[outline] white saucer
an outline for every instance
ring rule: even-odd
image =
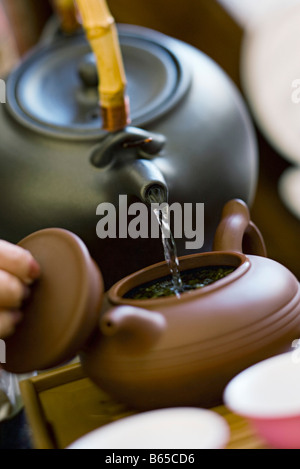
[[[255,119],[265,136],[281,155],[289,161],[300,165],[300,3],[286,8],[281,8],[272,13],[270,12],[246,31],[242,48],[241,67],[241,77],[243,89]]]
[[[290,168],[283,173],[279,182],[279,191],[281,198],[287,207],[294,216],[300,220],[300,168]]]
[[[90,433],[71,445],[68,449],[74,450],[81,449],[160,449],[224,449],[229,440],[230,434],[229,426],[223,417],[212,411],[195,408],[171,408],[142,413],[114,422]]]

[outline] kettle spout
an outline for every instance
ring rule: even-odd
[[[100,329],[103,335],[115,340],[124,353],[131,354],[137,354],[145,352],[154,346],[163,334],[166,328],[166,319],[159,313],[131,306],[120,306],[105,313],[100,320]]]
[[[132,127],[128,127],[125,129],[115,133],[109,134],[101,141],[101,145],[94,150],[91,156],[91,162],[96,168],[103,169],[113,166],[118,171],[120,188],[128,194],[135,196],[144,202],[149,204],[149,190],[152,188],[160,189],[162,202],[167,202],[168,198],[168,189],[166,181],[163,174],[152,159],[161,152],[166,142],[166,138],[162,134],[153,133],[140,129]]]
[[[163,175],[153,162],[145,159],[138,159],[125,167],[124,169],[123,180],[126,181],[128,187],[126,187],[127,193],[130,193],[136,196],[143,202],[149,204],[149,194],[152,188],[159,188],[161,195],[162,202],[167,202],[168,198],[168,187]]]

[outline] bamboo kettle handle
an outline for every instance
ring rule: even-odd
[[[266,247],[261,233],[255,224],[251,221],[248,206],[241,200],[237,199],[233,199],[226,204],[223,210],[221,221],[217,229],[214,240],[214,251],[236,251],[247,254],[251,254],[260,256],[267,257]]]

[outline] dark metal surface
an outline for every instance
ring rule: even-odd
[[[102,137],[106,133],[101,130],[102,125],[99,106],[98,79],[95,61],[90,46],[82,33],[73,37],[54,39],[52,43],[36,48],[9,78],[7,88],[8,108],[14,117],[23,125],[34,131],[55,137],[85,140]],[[147,37],[137,29],[119,25],[119,36],[128,84],[128,94],[130,98],[131,117],[133,126],[144,126],[168,112],[182,97],[188,91],[190,76],[188,69],[182,69],[180,60],[176,55],[176,49],[172,50],[162,36],[151,34]]]
[[[96,168],[91,161],[91,157],[107,135],[100,130],[90,130],[99,136],[91,136],[84,130],[76,133],[74,129],[62,139],[63,131],[59,126],[54,129],[51,137],[43,131],[37,132],[35,126],[29,127],[1,106],[0,111],[0,182],[1,188],[0,215],[1,219],[0,236],[14,243],[42,228],[61,227],[74,232],[83,239],[102,271],[107,288],[126,275],[163,259],[163,253],[160,240],[142,239],[98,239],[96,232],[98,218],[95,211],[100,203],[108,202],[118,207],[120,194],[129,194],[128,205],[138,192],[130,189],[135,186],[137,162],[140,157],[135,147],[118,148],[115,162],[107,168]],[[168,201],[194,204],[205,203],[205,242],[202,250],[211,250],[215,230],[226,202],[233,198],[240,198],[251,204],[256,190],[258,161],[255,134],[246,108],[238,91],[226,74],[208,57],[193,47],[155,32],[130,26],[124,27],[122,31],[134,38],[139,47],[148,42],[161,43],[180,64],[181,68],[191,79],[189,87],[186,80],[178,84],[178,92],[162,106],[163,112],[156,117],[149,115],[150,121],[143,127],[144,131],[164,136],[166,143],[160,153],[151,157],[154,173],[161,174],[161,180],[166,182],[170,197]],[[178,255],[193,253],[185,248],[186,239],[178,239]],[[16,72],[10,83],[9,101],[12,94],[12,85],[18,83]],[[40,56],[38,49],[29,59],[30,64]],[[151,171],[148,185],[157,182],[157,177],[152,180]],[[72,48],[71,38],[66,47]],[[78,40],[75,36],[74,48]]]

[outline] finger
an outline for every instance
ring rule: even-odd
[[[16,277],[6,271],[0,270],[0,309],[19,309],[21,306],[23,301],[27,296],[29,287],[27,287]]]
[[[7,242],[3,240],[0,240],[0,269],[4,270],[11,274],[16,276],[25,283],[29,284],[40,276],[40,269],[38,264],[30,253],[24,249],[20,247]]]
[[[13,311],[15,312],[4,311],[0,311],[0,339],[4,339],[12,335],[15,331],[17,324],[21,321],[23,316],[21,312]]]

